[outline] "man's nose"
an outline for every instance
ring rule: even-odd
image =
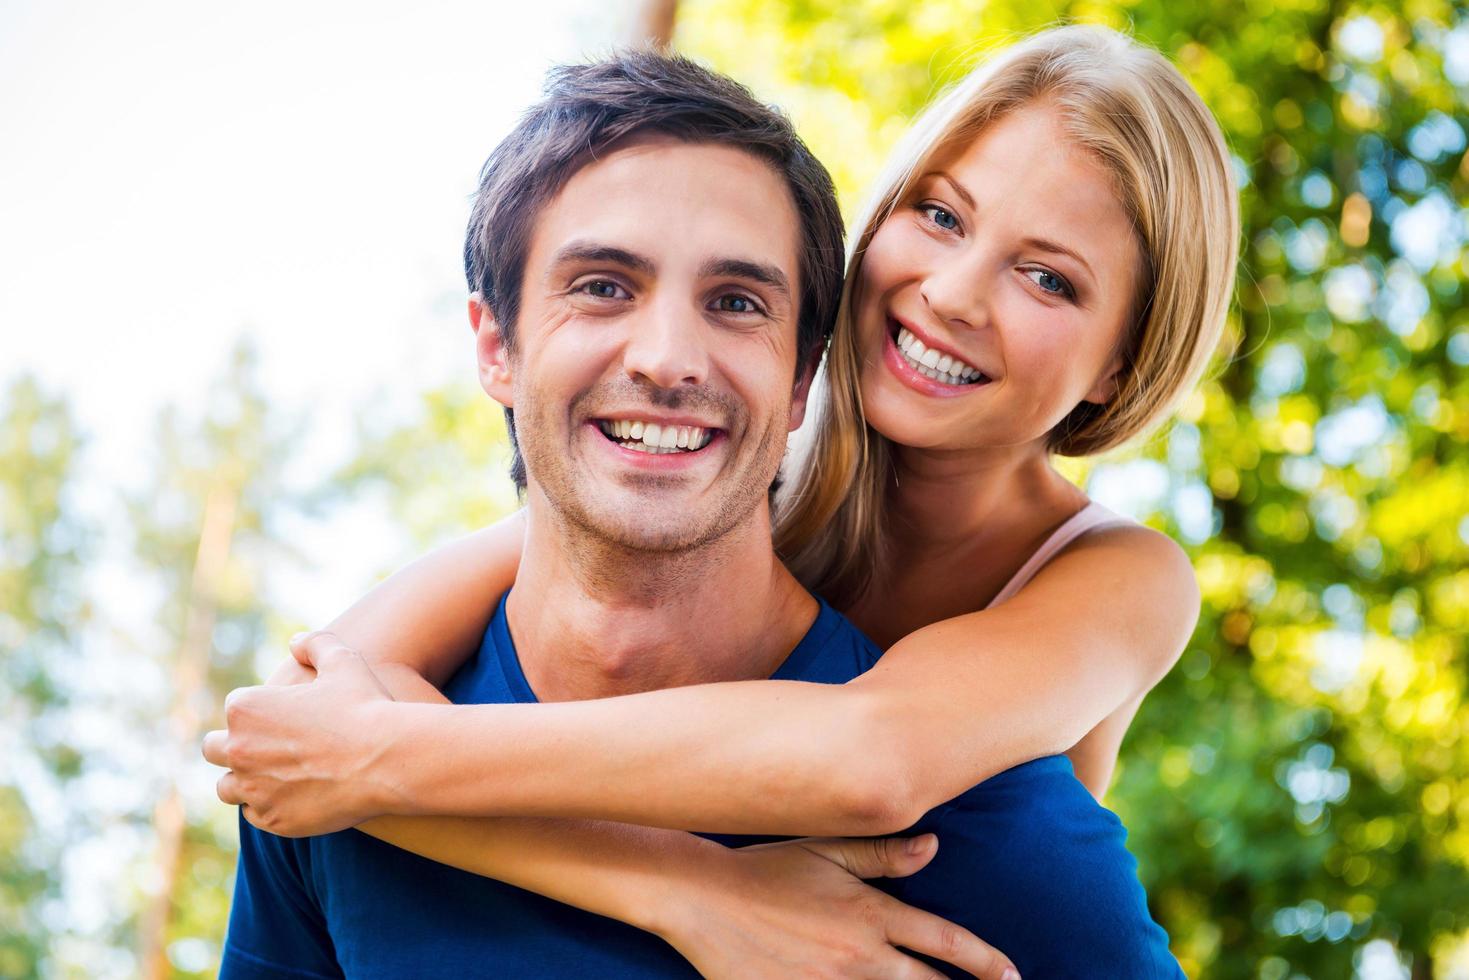
[[[668,389],[704,383],[708,377],[707,326],[697,312],[685,302],[671,298],[654,301],[629,320],[629,335],[624,354],[624,369],[630,378],[649,382],[658,387]]]

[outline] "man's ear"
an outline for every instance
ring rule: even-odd
[[[817,355],[810,358],[810,363],[797,377],[793,391],[790,412],[789,432],[797,430],[803,423],[809,396],[821,358]]]
[[[468,311],[471,327],[474,333],[479,377],[482,388],[493,398],[508,408],[513,408],[512,381],[512,369],[508,352],[500,326],[479,292],[474,292],[468,298]]]
[[[1118,388],[1118,379],[1122,366],[1122,355],[1116,354],[1108,363],[1102,374],[1084,397],[1083,401],[1099,405],[1105,405],[1116,396]]]

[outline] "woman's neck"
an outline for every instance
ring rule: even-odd
[[[888,502],[892,519],[886,523],[886,567],[870,584],[865,594],[847,611],[849,616],[883,648],[925,625],[984,608],[1057,526],[1085,505],[1085,495],[1051,467],[1043,444],[1000,450],[953,452],[894,447],[894,484]]]
[[[893,530],[902,532],[905,548],[948,550],[958,542],[974,542],[1009,536],[1009,530],[1040,525],[1052,527],[1085,503],[1085,494],[1053,469],[1043,442],[999,449],[951,451],[894,447],[894,486],[889,501],[894,515]]]

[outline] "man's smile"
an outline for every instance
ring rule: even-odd
[[[720,431],[716,428],[673,424],[641,419],[597,419],[596,424],[604,436],[626,449],[653,454],[690,453],[704,449]]]

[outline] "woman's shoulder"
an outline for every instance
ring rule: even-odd
[[[1192,566],[1185,550],[1169,535],[1092,502],[1084,510],[1095,514],[1089,527],[1070,541],[1058,553],[1086,554],[1088,564],[1096,563],[1118,571],[1143,572],[1194,582]]]
[[[1190,560],[1181,546],[1168,535],[1093,504],[1088,527],[1059,546],[1009,601],[1018,613],[1029,616],[1056,614],[1071,622],[1072,627],[1093,633],[1109,626],[1121,627],[1128,648],[1167,669],[1181,651],[1198,619],[1200,595]]]
[[[1168,536],[1093,501],[1088,501],[1051,532],[989,603],[990,607],[998,606],[1027,590],[1036,580],[1047,581],[1060,577],[1070,578],[1083,575],[1157,573],[1167,576],[1183,575],[1192,581],[1191,567],[1183,550]]]

